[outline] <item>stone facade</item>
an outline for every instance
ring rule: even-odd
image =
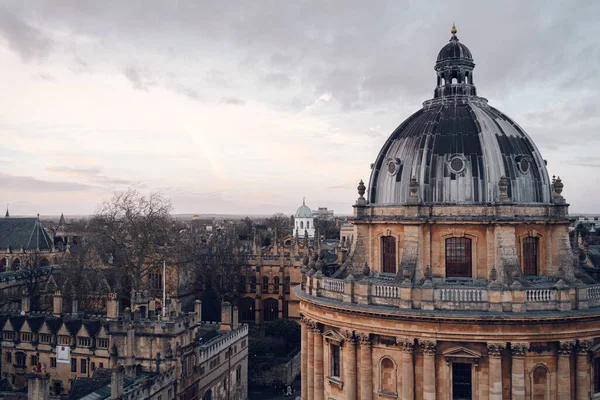
[[[82,313],[64,313],[62,309],[62,296],[59,291],[55,296],[54,313],[32,313],[0,314],[0,328],[2,332],[1,372],[16,390],[27,385],[27,373],[31,371],[48,374],[51,395],[68,394],[77,378],[90,377],[99,369],[120,367],[125,376],[135,379],[140,372],[145,371],[161,376],[172,370],[172,384],[158,386],[164,387],[163,399],[198,399],[210,391],[213,399],[247,399],[248,326],[237,323],[237,309],[226,303],[221,307],[224,311],[221,323],[202,321],[200,300],[196,302],[194,312],[184,314],[176,304],[172,304],[165,318],[151,318],[140,310],[119,312],[116,294],[109,294],[107,301],[107,314],[103,316],[86,316]],[[126,390],[123,399],[136,397],[131,388]],[[163,393],[162,389],[146,398],[156,398]]]
[[[461,115],[461,125],[435,121],[419,130],[404,132],[419,114],[404,122],[386,143],[374,168],[368,199],[363,181],[358,186],[359,197],[354,207],[352,245],[347,258],[332,274],[312,267],[304,270],[302,284],[293,290],[300,300],[302,332],[302,398],[311,400],[332,399],[364,400],[385,399],[589,399],[600,394],[600,284],[576,263],[569,242],[568,206],[561,194],[563,185],[559,177],[549,180],[539,152],[520,127],[519,134],[531,155],[498,157],[511,147],[493,130],[518,128],[505,126],[506,117],[490,111],[485,117],[497,121],[493,127],[479,113]],[[481,98],[476,98],[471,74],[474,64],[466,46],[459,44],[454,31],[450,44],[441,51],[436,66],[438,85],[434,103],[450,116],[452,108],[473,102],[484,108]],[[482,173],[477,179],[489,191],[484,195],[469,185],[476,180],[464,179],[466,172],[479,174],[476,157],[462,149],[460,126],[465,127],[469,118],[474,118],[474,138],[487,145],[482,154],[497,164],[485,166],[495,174]],[[426,143],[435,137],[447,144],[448,164],[441,167],[428,163]],[[379,159],[389,153],[418,158],[424,164],[406,163],[403,158]],[[421,144],[423,153],[403,152],[407,142]],[[494,177],[501,172],[518,175],[511,180],[504,176]],[[519,186],[529,179],[538,188]],[[515,146],[511,151],[526,151]]]

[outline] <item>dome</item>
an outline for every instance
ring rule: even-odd
[[[495,203],[500,195],[499,184],[501,176],[508,179],[508,198],[515,203],[551,203],[551,186],[544,160],[532,140],[520,126],[506,115],[489,105],[486,99],[476,96],[472,73],[474,66],[471,54],[467,47],[458,42],[454,28],[450,42],[440,51],[436,65],[437,81],[434,98],[423,103],[423,108],[412,115],[395,130],[385,143],[373,166],[369,188],[369,203],[374,204],[400,204],[409,202],[411,179],[414,178],[413,187],[418,185],[417,194],[419,200],[426,203]]]
[[[305,201],[303,199],[303,204],[298,208],[295,214],[296,219],[297,218],[312,218],[313,214],[311,210],[308,206],[305,205]]]

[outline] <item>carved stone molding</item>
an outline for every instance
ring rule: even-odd
[[[580,340],[578,341],[577,350],[577,354],[586,355],[587,355],[591,348],[593,344],[593,340]]]
[[[511,353],[512,357],[524,357],[529,349],[530,345],[529,343],[511,343]]]
[[[398,346],[401,350],[412,353],[414,350],[414,341],[407,339],[400,338],[396,341],[398,342]]]
[[[437,341],[427,340],[420,340],[420,345],[422,350],[424,354],[436,354]]]
[[[506,347],[505,343],[487,343],[488,356],[491,357],[501,357],[503,351]]]
[[[371,346],[371,341],[370,334],[366,333],[361,333],[359,334],[358,335],[358,341],[361,347],[362,346]]]
[[[355,335],[354,337],[354,332],[352,331],[345,331],[344,334],[344,341],[350,344],[355,344],[357,343],[357,339]]]
[[[575,347],[576,342],[574,341],[560,341],[559,344],[557,352],[559,356],[569,356],[572,354]]]

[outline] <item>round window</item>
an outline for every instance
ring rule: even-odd
[[[457,174],[463,171],[465,167],[465,163],[463,159],[460,156],[456,156],[451,159],[449,164],[450,168],[453,173]]]
[[[397,167],[395,162],[394,161],[390,161],[388,164],[388,172],[393,175],[396,171],[396,169]]]
[[[516,157],[515,158],[515,159],[517,166],[519,170],[522,174],[526,174],[529,172],[530,168],[531,167],[529,158],[526,156],[521,155]]]

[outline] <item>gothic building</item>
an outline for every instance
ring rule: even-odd
[[[472,53],[458,39],[454,26],[450,40],[439,52],[435,65],[435,96],[397,128],[384,144],[373,165],[369,185],[359,184],[353,219],[353,241],[346,260],[333,273],[314,266],[304,271],[302,284],[293,290],[299,300],[302,325],[302,398],[309,400],[337,399],[360,400],[387,399],[588,399],[600,395],[600,284],[575,263],[569,240],[568,205],[562,195],[563,185],[560,178],[549,178],[544,159],[524,129],[477,94]]]
[[[107,293],[106,315],[91,315],[77,311],[75,304],[72,310],[64,310],[62,294],[59,290],[54,296],[53,312],[31,312],[25,299],[20,303],[24,306],[21,312],[0,314],[0,377],[0,391],[8,386],[17,391],[27,386],[33,399],[64,398],[66,394],[71,399],[120,399],[189,400],[247,399],[248,326],[238,324],[237,308],[223,302],[220,323],[202,321],[202,303],[196,300],[194,312],[182,312],[180,303],[175,300],[170,303],[166,315],[156,316],[148,313],[150,300],[139,293],[134,296],[136,308],[132,311],[128,308],[120,312],[116,293]],[[5,393],[0,393],[1,398],[13,398]]]

